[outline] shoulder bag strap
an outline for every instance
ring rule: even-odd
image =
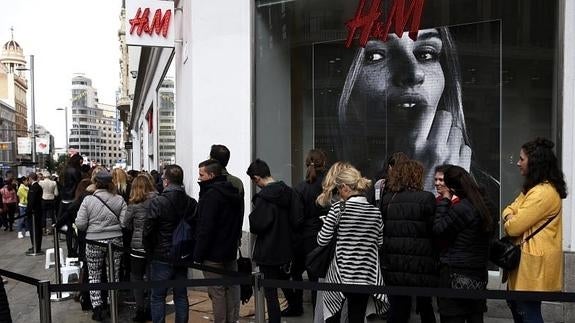
[[[557,217],[557,215],[561,212],[561,208],[560,210],[557,214],[550,218],[541,226],[532,233],[525,239],[521,242],[521,244],[525,243],[547,226],[551,221]]]
[[[336,237],[338,232],[339,226],[339,222],[341,218],[341,217],[345,211],[345,201],[340,202],[340,206],[338,214],[334,228],[334,237]]]
[[[103,199],[98,196],[94,194],[92,196],[96,197],[99,201],[100,200],[103,205],[104,205],[115,215],[119,222],[120,218],[119,220],[119,215],[113,210],[112,209]]]

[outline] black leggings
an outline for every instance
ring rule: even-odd
[[[369,296],[368,294],[342,293],[347,301],[348,311],[348,323],[364,323],[365,319],[366,310]],[[328,323],[339,323],[341,319],[341,310],[329,318],[324,322]]]

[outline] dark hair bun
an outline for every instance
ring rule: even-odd
[[[553,149],[554,145],[555,144],[551,141],[545,138],[544,138],[539,137],[535,139],[535,142],[536,146],[540,146],[546,148]]]

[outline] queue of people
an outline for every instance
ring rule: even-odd
[[[482,290],[487,289],[490,242],[497,237],[500,220],[505,233],[521,245],[522,257],[518,268],[504,273],[509,290],[532,291],[561,291],[563,281],[561,200],[567,196],[566,185],[550,140],[538,138],[522,145],[517,165],[524,180],[520,195],[499,214],[486,192],[463,167],[456,165],[436,166],[433,178],[436,194],[424,190],[426,174],[424,164],[400,152],[391,155],[381,177],[375,185],[348,162],[336,162],[329,168],[326,154],[322,150],[311,149],[306,156],[306,178],[292,188],[274,177],[267,163],[257,158],[245,171],[259,191],[253,195],[249,219],[250,231],[254,236],[252,259],[264,278],[301,281],[306,270],[306,256],[317,247],[325,246],[335,239],[335,253],[324,278],[307,274],[310,281],[321,280],[330,283],[425,287]],[[34,173],[19,180],[19,186],[10,178],[0,190],[3,202],[2,223],[6,230],[13,230],[15,213],[25,214],[29,221],[15,221],[19,239],[26,235],[32,223],[41,229],[49,221],[67,232],[68,256],[81,256],[86,264],[84,282],[96,283],[106,280],[105,264],[107,249],[88,242],[112,243],[132,249],[130,253],[115,252],[113,268],[115,280],[150,281],[187,279],[190,262],[202,265],[204,278],[221,278],[224,271],[237,271],[237,256],[240,249],[244,211],[243,182],[226,171],[231,152],[224,145],[212,145],[209,158],[198,165],[199,200],[190,197],[183,186],[184,171],[179,165],[168,165],[159,173],[112,171],[99,167],[82,172],[80,155],[72,155],[65,170],[61,187],[42,180]],[[435,323],[437,312],[441,323],[463,322],[480,323],[487,309],[486,300],[422,297],[326,291],[312,294],[315,322],[364,322],[368,304],[375,304],[378,313],[387,312],[387,323],[409,322],[413,305],[422,322]],[[135,321],[165,322],[167,288],[135,289],[136,312]],[[214,286],[207,289],[213,308],[214,322],[235,322],[239,320],[240,286]],[[281,311],[276,288],[264,288],[269,322],[281,322],[281,317],[300,316],[304,311],[302,290],[282,289],[289,306]],[[507,301],[515,322],[542,322],[541,302]],[[96,322],[106,319],[108,304],[105,291],[91,291],[84,298],[83,309],[91,309]],[[186,287],[173,288],[176,322],[188,322],[189,304]],[[39,229],[31,239],[37,250],[41,249],[42,233]],[[61,202],[55,219],[53,201],[59,194]],[[532,239],[524,239],[536,231]]]

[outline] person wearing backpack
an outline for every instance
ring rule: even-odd
[[[194,251],[194,261],[220,270],[237,271],[237,252],[241,235],[243,216],[243,200],[238,190],[223,174],[223,167],[217,160],[211,159],[199,164],[199,182],[200,188],[197,215],[196,244]],[[239,318],[240,300],[240,286],[234,286],[210,286],[207,290],[212,303],[214,319],[215,323],[237,322]],[[204,278],[211,279],[223,278],[223,275],[207,270],[203,271]]]
[[[190,249],[191,230],[194,226],[193,217],[197,205],[197,201],[187,195],[183,186],[183,171],[180,166],[173,164],[165,167],[162,177],[163,189],[162,193],[151,201],[148,216],[144,224],[143,241],[146,252],[151,256],[150,281],[187,279],[187,267],[181,264],[182,261],[191,260],[186,251]],[[151,310],[153,323],[165,322],[165,300],[168,288],[151,288]],[[186,287],[173,288],[176,317],[175,323],[188,322],[188,315],[189,305]]]

